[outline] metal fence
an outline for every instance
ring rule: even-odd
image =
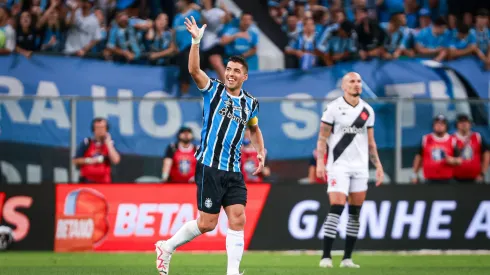
[[[126,97],[120,92],[118,97],[89,97],[67,96],[56,97],[26,96],[18,97],[0,95],[0,142],[2,146],[0,158],[3,181],[37,183],[42,181],[71,182],[77,180],[77,169],[70,163],[79,142],[90,134],[89,127],[90,121],[97,116],[107,117],[111,124],[111,134],[127,162],[124,166],[114,169],[119,182],[156,181],[161,171],[160,165],[165,146],[174,139],[179,127],[183,125],[190,126],[199,140],[202,120],[202,100],[198,98],[178,99],[161,97],[158,92],[150,93],[143,98]],[[377,98],[367,100],[376,112],[375,133],[380,153],[387,175],[387,183],[399,183],[408,182],[413,158],[419,148],[422,135],[431,132],[432,119],[435,115],[444,114],[449,119],[451,133],[455,130],[454,123],[457,113],[466,113],[472,118],[475,131],[480,132],[485,141],[490,141],[489,114],[489,100],[471,99],[458,100],[452,99]],[[321,114],[330,99],[306,98],[260,98],[260,123],[274,176],[278,180],[302,181],[307,174],[308,161],[315,146]],[[127,169],[137,169],[139,176],[129,175]],[[145,163],[141,168],[134,168],[134,163]]]

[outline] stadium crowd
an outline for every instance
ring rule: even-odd
[[[430,57],[437,61],[449,60],[472,55],[477,56],[483,63],[486,69],[490,69],[489,1],[413,0],[380,0],[376,1],[362,0],[343,1],[337,0],[330,1],[314,0],[270,0],[269,5],[269,13],[287,34],[290,42],[285,49],[286,56],[286,67],[307,69],[316,66],[330,66],[340,61],[357,59],[366,60],[370,58],[395,59],[405,56],[410,58],[416,56]]]

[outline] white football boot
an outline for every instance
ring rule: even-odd
[[[321,259],[321,260],[319,264],[320,267],[325,268],[333,268],[332,259],[328,258],[325,258]]]
[[[158,271],[160,275],[169,275],[169,267],[172,254],[172,253],[168,252],[163,248],[166,241],[158,241],[155,245],[155,250],[157,255],[156,262],[156,266]]]
[[[345,259],[341,261],[340,266],[342,268],[360,268],[360,266],[356,264],[351,260],[353,259]]]

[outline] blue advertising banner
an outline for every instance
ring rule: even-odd
[[[12,141],[62,147],[69,147],[71,102],[56,98],[60,95],[93,96],[98,98],[94,101],[77,100],[75,104],[76,110],[77,142],[90,135],[90,121],[97,116],[107,117],[111,125],[111,134],[118,148],[122,153],[149,156],[161,156],[166,146],[174,140],[179,127],[186,125],[193,128],[198,141],[202,120],[202,104],[200,100],[177,100],[168,98],[178,89],[178,70],[173,67],[156,67],[118,64],[107,62],[66,57],[33,56],[30,60],[17,56],[0,57],[0,94],[13,96],[32,95],[52,97],[33,101],[26,99],[0,99],[0,141]],[[353,62],[338,65],[333,68],[317,68],[310,71],[288,70],[280,72],[252,72],[244,88],[260,99],[261,107],[259,117],[270,159],[308,158],[315,147],[321,114],[327,102],[311,99],[332,99],[341,96],[340,81],[345,72],[358,71],[364,79],[363,98],[367,99],[376,111],[375,134],[379,148],[393,148],[395,143],[395,115],[396,109],[394,104],[376,99],[382,97],[449,99],[488,98],[490,83],[490,73],[482,71],[479,63],[472,59],[463,59],[442,65],[420,60]],[[485,139],[489,139],[487,104],[470,104],[466,102],[451,104],[441,102],[416,104],[407,100],[402,106],[403,145],[413,147],[419,144],[421,136],[431,130],[431,118],[443,112],[452,122],[457,113],[465,112],[471,115]],[[272,100],[270,97],[296,100]],[[194,86],[193,95],[199,95]],[[117,101],[106,97],[119,97]]]

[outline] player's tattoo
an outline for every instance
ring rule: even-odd
[[[370,160],[375,167],[378,168],[381,164],[377,150],[377,148],[376,144],[369,144],[369,156]]]
[[[327,141],[332,129],[332,126],[328,124],[324,123],[321,123],[320,128],[320,132],[318,137],[317,146],[317,151],[319,155],[324,155],[326,152],[326,145]]]

